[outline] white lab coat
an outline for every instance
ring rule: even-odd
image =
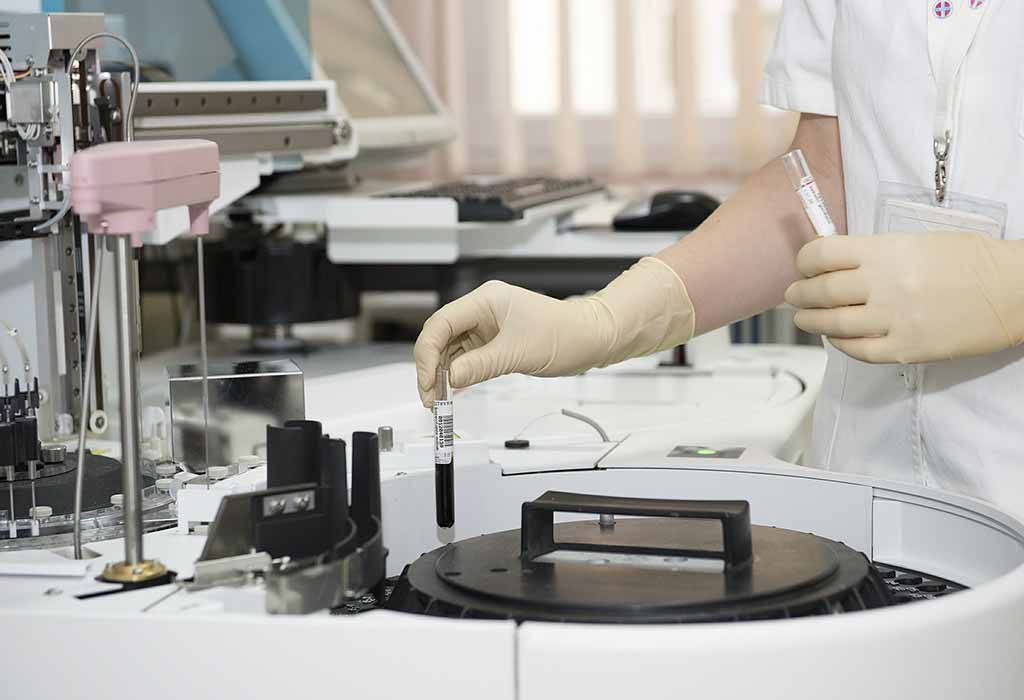
[[[828,367],[814,418],[814,438],[808,463],[828,469],[862,473],[927,485],[983,498],[1024,515],[1024,350],[1019,348],[987,356],[906,367],[863,364],[829,347]],[[886,181],[933,187],[932,133],[937,88],[931,73],[928,45],[928,4],[922,0],[786,0],[776,41],[767,63],[761,91],[762,102],[787,110],[839,116],[849,234],[872,235],[878,183]],[[1008,204],[1007,239],[1024,237],[1024,1],[988,0],[989,8],[965,63],[958,132],[952,151],[949,190]],[[970,11],[969,0],[954,0],[958,12]]]

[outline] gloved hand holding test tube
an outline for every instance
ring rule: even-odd
[[[829,213],[823,197],[810,170],[803,153],[799,148],[788,153],[782,157],[784,169],[793,187],[800,199],[806,214],[818,235],[822,237],[836,235],[836,227]]]

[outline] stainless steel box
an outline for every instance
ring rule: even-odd
[[[52,81],[29,78],[18,81],[11,90],[9,121],[15,124],[23,125],[28,124],[42,124],[48,121],[51,107],[52,87]]]
[[[265,454],[267,425],[281,426],[287,420],[304,418],[304,383],[301,369],[289,360],[256,360],[250,361],[214,362],[209,364],[209,465],[229,465],[241,455]],[[196,363],[167,368],[169,387],[172,429],[172,453],[175,460],[183,462],[193,471],[202,473],[206,471],[201,369]]]
[[[9,35],[5,43],[9,45],[8,55],[15,69],[21,69],[29,65],[46,66],[50,52],[56,50],[64,50],[69,51],[75,48],[81,40],[95,33],[105,31],[105,21],[103,13],[48,13],[26,14],[9,13],[0,15],[0,31]]]

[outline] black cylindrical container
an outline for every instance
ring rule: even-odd
[[[348,523],[349,516],[346,447],[345,440],[324,437],[321,441],[321,484],[328,500],[330,519],[330,543],[335,544],[345,539],[349,532]]]
[[[315,441],[310,445],[309,429],[301,426],[276,427],[267,425],[267,487],[273,488],[319,481],[319,449]]]
[[[350,513],[357,526],[364,532],[368,532],[372,526],[372,517],[380,521],[381,509],[380,474],[378,439],[376,434],[368,432],[354,432],[352,438],[352,493]]]

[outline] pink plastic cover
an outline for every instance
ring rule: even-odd
[[[71,161],[71,201],[75,212],[87,222],[91,233],[132,234],[134,244],[139,245],[141,232],[153,228],[156,210],[188,205],[192,234],[208,233],[208,207],[219,194],[219,150],[215,142],[196,139],[177,140],[109,143],[95,146],[74,154]]]

